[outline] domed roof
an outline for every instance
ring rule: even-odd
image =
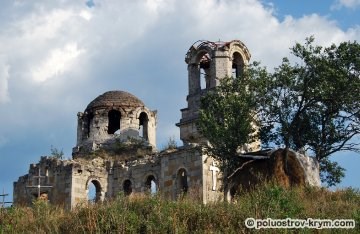
[[[117,107],[140,107],[144,106],[144,103],[139,99],[135,96],[127,92],[123,91],[115,90],[117,91],[108,91],[94,99],[87,107],[86,110],[97,109],[111,107]]]

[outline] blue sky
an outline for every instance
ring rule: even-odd
[[[159,148],[165,145],[170,137],[179,138],[179,131],[175,125],[180,120],[180,109],[186,107],[187,83],[187,69],[184,58],[189,47],[199,39],[228,41],[237,38],[246,44],[252,55],[252,61],[256,60],[270,68],[279,64],[282,57],[289,55],[289,48],[296,42],[303,42],[305,38],[314,35],[317,44],[324,45],[346,41],[360,40],[360,0],[321,0],[317,1],[303,0],[282,1],[232,0],[135,0],[131,1],[109,0],[77,1],[67,0],[47,1],[4,0],[0,12],[0,189],[4,188],[6,192],[12,193],[12,184],[18,177],[27,173],[30,164],[38,162],[41,155],[49,155],[51,146],[64,150],[66,157],[70,157],[72,148],[76,143],[76,113],[84,110],[88,103],[107,90],[125,90],[139,97],[149,108],[158,110],[157,142]],[[348,170],[342,186],[360,187],[359,175],[360,155],[352,153],[342,153],[331,157]]]

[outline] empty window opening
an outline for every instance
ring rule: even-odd
[[[157,193],[157,187],[155,177],[152,175],[151,175],[147,177],[146,183],[146,187],[147,189],[152,195]]]
[[[89,182],[87,188],[87,198],[90,203],[95,203],[101,200],[101,187],[99,182],[95,180],[93,180]]]
[[[108,113],[108,134],[114,134],[116,132],[120,129],[120,125],[121,113],[119,111],[115,110],[110,110]]]
[[[209,73],[210,67],[210,57],[208,53],[204,54],[200,60],[199,67],[200,71],[200,78],[199,76],[200,81],[200,85],[201,89],[208,89],[210,86],[210,77]]]
[[[132,192],[132,184],[130,180],[125,180],[123,184],[123,190],[125,195],[127,196],[131,194]]]
[[[244,68],[244,63],[242,58],[240,54],[241,53],[235,52],[233,55],[232,72],[232,77],[236,78],[237,77],[241,76]]]
[[[86,128],[87,132],[86,130],[86,136],[89,137],[90,137],[91,127],[92,122],[93,118],[94,117],[92,113],[90,113],[87,115]]]
[[[233,63],[232,72],[232,77],[234,78],[238,77],[238,71],[236,67],[235,68]]]
[[[202,68],[200,68],[200,86],[202,90],[205,89],[206,89],[206,74],[204,69]]]
[[[181,169],[178,171],[177,178],[177,183],[178,193],[181,194],[187,193],[188,189],[187,177],[187,173],[185,169]]]
[[[148,141],[148,121],[149,123],[148,115],[144,112],[142,112],[139,117],[139,136],[143,138],[147,141]]]

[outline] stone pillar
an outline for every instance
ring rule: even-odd
[[[227,76],[231,76],[231,63],[227,51],[222,51],[216,50],[218,51],[214,51],[214,57],[211,62],[211,77],[210,86],[211,88],[215,87],[219,85],[220,81],[219,79],[221,79]]]
[[[84,131],[84,127],[83,114],[82,112],[78,112],[77,117],[78,117],[77,128],[77,145],[81,144],[83,137]]]
[[[197,64],[189,64],[188,66],[188,70],[189,88],[189,95],[192,95],[197,93],[200,92],[201,89],[200,84],[200,72],[199,65]]]

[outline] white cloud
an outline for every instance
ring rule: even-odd
[[[8,88],[9,72],[9,65],[6,64],[3,60],[4,59],[0,59],[0,104],[3,103],[9,102],[10,100]]]
[[[43,40],[47,39],[51,39],[57,36],[59,32],[64,26],[64,24],[68,22],[74,14],[72,10],[55,9],[48,12],[45,10],[40,10],[24,18],[18,24],[19,29],[22,31],[25,40],[30,40],[35,41],[38,43]]]
[[[336,0],[334,4],[331,7],[332,10],[337,10],[342,8],[343,7],[347,8],[354,9],[360,6],[360,0]]]
[[[86,51],[83,49],[78,49],[77,43],[68,43],[62,48],[57,48],[52,50],[47,58],[38,66],[32,72],[32,76],[33,80],[39,82],[43,82],[49,79],[59,75],[71,69],[73,64],[75,63],[79,55]]]
[[[88,11],[86,10],[82,10],[79,14],[82,18],[88,21],[92,18],[92,14]]]

